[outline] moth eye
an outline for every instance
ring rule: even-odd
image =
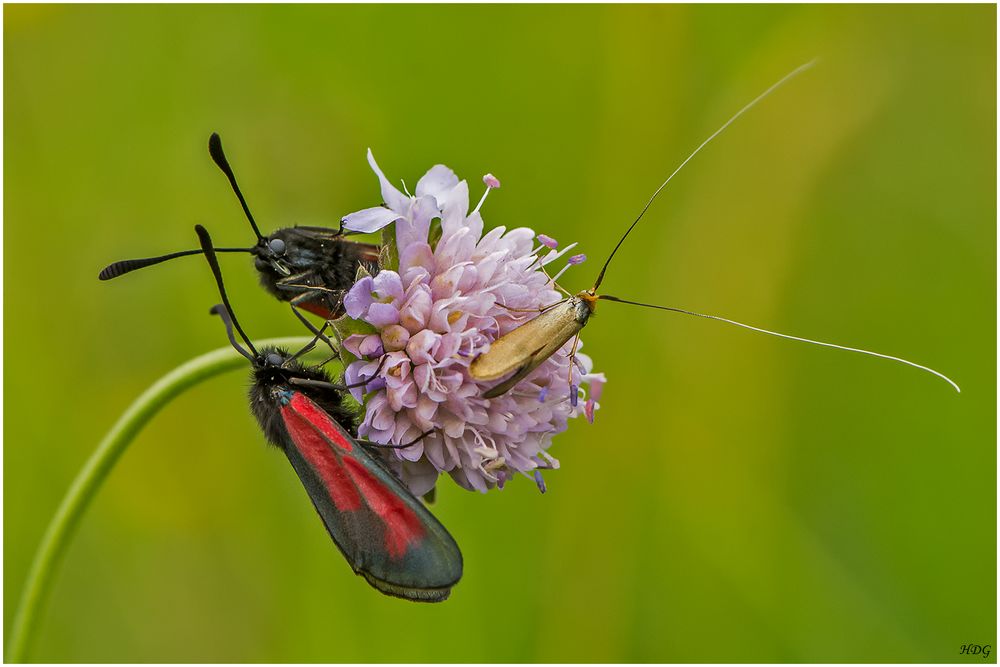
[[[268,242],[268,246],[272,253],[279,255],[283,255],[286,249],[286,243],[281,239],[274,238]]]
[[[268,366],[273,366],[277,367],[282,365],[284,362],[284,358],[280,355],[276,353],[269,353],[266,358],[266,362]]]

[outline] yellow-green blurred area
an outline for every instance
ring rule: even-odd
[[[483,207],[487,226],[529,226],[585,251],[591,259],[560,279],[568,289],[587,288],[618,237],[666,175],[736,110],[793,68],[816,57],[819,63],[736,122],[677,176],[616,257],[602,288],[609,294],[723,315],[759,326],[902,356],[946,372],[963,387],[960,395],[932,375],[886,361],[767,337],[715,322],[605,302],[583,334],[587,351],[609,379],[595,424],[577,419],[550,451],[562,461],[543,496],[525,477],[487,495],[468,493],[443,477],[434,511],[464,549],[466,575],[445,604],[420,605],[383,597],[349,572],[280,451],[267,447],[247,409],[243,373],[216,378],[175,401],[139,436],[90,507],[59,571],[29,656],[46,661],[970,661],[962,644],[996,644],[996,6],[4,6],[4,628],[9,626],[32,554],[61,496],[102,435],[142,389],[181,362],[227,342],[209,307],[219,299],[204,261],[189,257],[102,284],[96,274],[107,262],[195,247],[194,223],[206,224],[220,245],[250,245],[253,238],[229,187],[206,153],[209,132],[219,131],[255,216],[265,231],[297,223],[335,226],[340,216],[381,201],[364,153],[370,146],[388,175],[412,185],[434,163],[445,163],[470,182],[474,202],[489,171],[504,184]],[[236,311],[256,338],[304,333],[287,308],[260,290],[248,257],[221,258]]]

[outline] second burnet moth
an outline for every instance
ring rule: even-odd
[[[214,132],[209,139],[209,152],[213,160],[227,178],[257,239],[256,245],[248,248],[216,248],[216,252],[248,253],[253,255],[262,286],[275,297],[327,319],[334,318],[342,312],[343,293],[355,283],[360,266],[371,274],[377,273],[380,246],[348,239],[344,230],[312,226],[296,226],[279,229],[265,237],[258,228],[223,150],[221,138]],[[201,249],[175,252],[155,257],[118,261],[104,268],[99,275],[100,280],[109,280],[133,271],[180,257],[203,253]]]
[[[379,459],[374,445],[361,442],[354,436],[354,415],[342,402],[343,390],[350,387],[334,384],[321,367],[306,367],[299,359],[323,334],[319,329],[312,343],[295,354],[276,347],[256,349],[239,325],[229,301],[210,236],[202,226],[195,227],[223,302],[211,310],[222,317],[231,343],[252,364],[250,406],[268,441],[282,450],[287,457],[329,533],[352,569],[383,594],[420,602],[443,602],[462,576],[463,562],[459,547],[445,528]],[[244,342],[241,346],[234,334],[234,328]]]
[[[483,392],[484,398],[495,398],[509,391],[553,354],[573,339],[570,357],[574,357],[580,333],[595,310],[599,299],[658,309],[715,320],[765,334],[798,341],[882,358],[902,363],[931,373],[945,380],[959,392],[959,386],[945,375],[925,366],[897,357],[867,350],[799,337],[768,330],[714,315],[709,315],[685,309],[632,301],[597,292],[604,278],[611,260],[659,194],[676,174],[703,148],[744,113],[790,79],[813,65],[811,61],[793,70],[743,107],[695,149],[668,177],[653,194],[617,243],[606,260],[593,286],[574,295],[555,285],[566,294],[567,298],[541,309],[537,316],[495,340],[487,352],[478,356],[469,366],[469,373],[475,380],[486,381],[505,379]],[[574,405],[577,400],[576,391],[573,387],[570,398]]]

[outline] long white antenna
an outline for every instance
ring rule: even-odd
[[[960,387],[953,381],[942,373],[930,368],[905,359],[872,351],[804,338],[768,330],[718,316],[705,314],[678,308],[630,301],[607,295],[599,295],[599,299],[664,310],[719,321],[757,332],[786,339],[877,357],[901,363],[930,373],[948,382],[957,392],[961,392]]]
[[[591,292],[595,293],[602,282],[607,269],[612,259],[631,231],[638,223],[656,198],[677,173],[697,154],[709,143],[726,129],[743,114],[793,77],[810,68],[816,63],[815,59],[796,68],[771,86],[743,107],[697,147],[667,178],[652,195],[635,220],[621,238],[604,264]]]

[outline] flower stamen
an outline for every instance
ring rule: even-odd
[[[487,187],[479,202],[473,211],[471,215],[474,215],[479,212],[485,201],[490,191],[500,187],[500,181],[490,173],[483,176],[483,182]]]
[[[586,254],[578,254],[572,256],[567,260],[567,264],[553,277],[549,281],[555,283],[571,266],[575,266],[583,263],[586,259]]]
[[[541,450],[538,455],[543,458],[547,461],[549,468],[554,470],[560,468],[560,462],[545,451]]]
[[[544,494],[547,490],[547,488],[543,477],[541,471],[536,469],[533,476],[536,484],[540,492]]]
[[[543,245],[551,249],[556,249],[558,246],[558,241],[552,237],[545,234],[538,234],[536,237],[539,242]]]
[[[556,260],[574,247],[579,244],[576,242],[570,244],[561,250],[557,251],[552,251],[543,256],[538,256],[534,262],[526,268],[526,271],[533,270],[537,262],[542,267],[543,267]]]

